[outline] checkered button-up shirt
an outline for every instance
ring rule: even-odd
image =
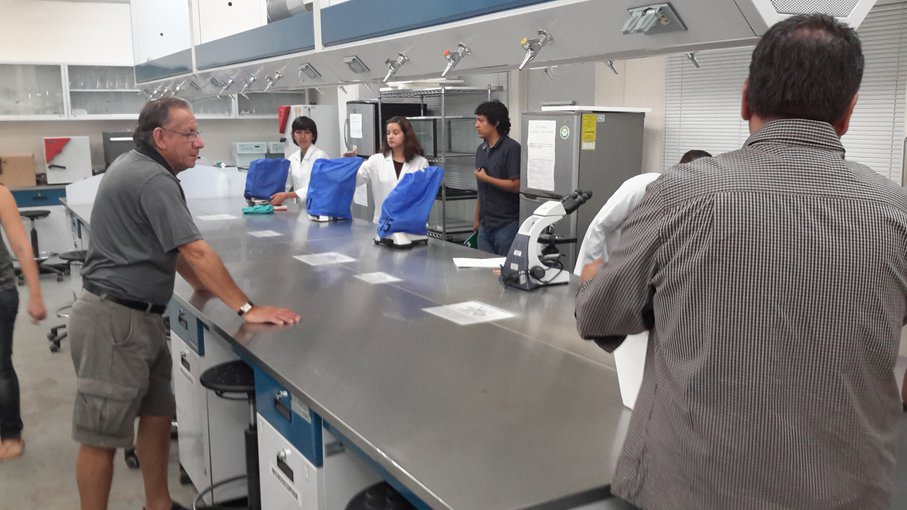
[[[899,187],[864,166],[846,161],[840,139],[828,123],[802,120],[776,120],[752,135],[741,150],[676,167],[649,186],[646,197],[632,213],[612,261],[598,276],[580,288],[576,303],[577,326],[584,339],[652,330],[644,379],[612,486],[613,492],[647,509],[887,509],[895,460],[895,444],[901,407],[893,370],[907,302],[907,196]]]

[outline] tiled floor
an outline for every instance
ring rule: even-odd
[[[0,463],[0,509],[70,510],[78,508],[78,498],[74,475],[74,469],[77,446],[70,438],[71,410],[75,380],[67,343],[64,339],[62,352],[53,354],[49,352],[46,337],[49,328],[62,321],[53,317],[34,327],[25,314],[25,302],[23,298],[17,321],[14,360],[20,380],[27,447],[25,455],[16,461]],[[143,492],[140,471],[127,468],[119,452],[117,454],[110,510],[139,510],[143,504]],[[907,510],[907,412],[902,419],[898,469],[895,484],[895,493],[890,509]],[[68,281],[59,283],[45,276],[42,282],[48,310],[52,311],[72,300]],[[171,448],[170,488],[175,499],[188,507],[195,489],[178,484],[176,445],[175,441]],[[619,508],[612,505],[591,508]],[[24,299],[25,290],[20,288]]]

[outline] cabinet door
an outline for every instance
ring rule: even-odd
[[[262,416],[258,415],[259,468],[260,474],[261,501],[263,510],[320,510],[324,508],[320,492],[322,472],[312,464]]]
[[[235,0],[231,1],[225,0],[197,0],[196,4],[198,24],[198,39],[197,43],[202,44],[267,24],[267,17],[266,2],[262,0]]]
[[[136,118],[146,101],[146,96],[137,90],[134,81],[134,71],[132,67],[120,66],[67,66],[67,77],[69,85],[70,103],[70,116],[76,118]]]
[[[171,353],[173,365],[173,381],[176,404],[177,421],[179,425],[179,439],[178,444],[180,462],[197,490],[211,484],[208,468],[205,395],[204,390],[198,382],[200,359],[197,353],[175,331],[171,330]]]
[[[1,64],[0,69],[0,118],[7,120],[51,119],[64,117],[62,67],[58,65],[35,65]]]

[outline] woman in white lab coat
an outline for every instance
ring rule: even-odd
[[[300,148],[289,157],[290,167],[287,182],[287,188],[292,187],[293,191],[279,192],[271,196],[270,204],[275,206],[281,204],[288,199],[297,198],[305,202],[309,182],[313,165],[317,159],[328,157],[326,153],[314,145],[318,136],[316,123],[312,119],[305,116],[299,116],[292,123],[292,134],[293,142]]]
[[[386,138],[382,146],[382,152],[371,156],[360,168],[357,175],[357,186],[370,181],[373,192],[373,199],[375,207],[373,222],[377,223],[380,217],[382,204],[387,196],[405,174],[420,170],[429,166],[420,143],[417,138],[409,121],[404,117],[396,116],[388,120],[386,124]]]

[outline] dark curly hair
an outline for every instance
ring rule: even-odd
[[[489,124],[494,125],[500,135],[508,135],[511,129],[511,124],[508,110],[505,105],[498,100],[493,100],[480,104],[475,111],[475,115],[480,115],[485,116]]]

